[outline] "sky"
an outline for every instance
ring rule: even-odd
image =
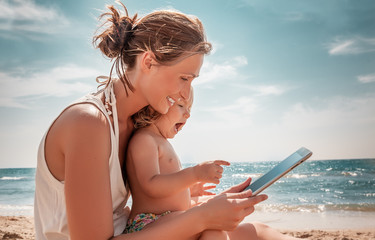
[[[214,50],[205,60],[198,78],[193,81],[195,97],[191,117],[185,127],[171,142],[183,163],[222,159],[232,162],[281,160],[302,146],[312,150],[314,160],[361,158],[375,158],[375,1],[369,0],[267,0],[186,0],[166,1],[151,0],[133,1],[123,1],[132,17],[136,12],[141,16],[159,9],[172,9],[197,16],[204,24],[208,40],[213,44]],[[92,38],[98,26],[97,18],[105,9],[105,4],[115,4],[115,1],[91,0],[0,0],[0,168],[21,167],[35,167],[38,144],[52,122],[70,102],[96,89],[95,76],[109,74],[111,62],[92,46]]]

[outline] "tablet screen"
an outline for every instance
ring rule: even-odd
[[[307,149],[302,147],[294,153],[284,160],[278,164],[268,172],[259,178],[247,187],[246,190],[251,189],[253,193],[253,195],[256,195],[290,171],[304,161],[309,158],[312,154],[312,152]]]

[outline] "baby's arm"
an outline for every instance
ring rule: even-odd
[[[128,157],[127,161],[131,161],[134,166],[135,176],[143,191],[151,197],[158,198],[162,198],[183,190],[197,182],[202,182],[219,183],[223,169],[220,165],[228,165],[229,163],[220,160],[216,161],[206,162],[193,167],[187,168],[177,172],[169,174],[160,174],[159,162],[158,145],[154,138],[152,136],[145,134],[135,134],[131,140],[128,147]]]

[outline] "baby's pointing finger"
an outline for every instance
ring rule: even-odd
[[[229,162],[222,160],[215,160],[214,163],[218,165],[223,165],[228,166],[231,164]]]

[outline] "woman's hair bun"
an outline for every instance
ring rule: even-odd
[[[101,15],[100,18],[108,17],[105,21],[101,26],[105,28],[105,30],[93,38],[93,44],[102,51],[103,54],[110,58],[115,58],[119,56],[127,47],[128,43],[131,39],[134,31],[134,26],[137,18],[137,14],[132,18],[129,17],[126,7],[121,3],[120,4],[124,7],[126,15],[122,15],[119,11],[112,6],[106,6],[111,11]]]

